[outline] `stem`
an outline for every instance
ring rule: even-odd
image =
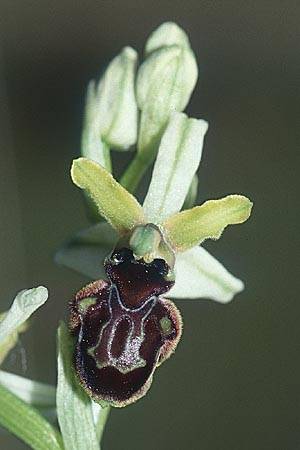
[[[110,147],[103,141],[103,155],[105,163],[104,166],[111,174],[112,172],[112,167],[110,151]]]
[[[108,407],[103,408],[100,413],[98,419],[96,426],[96,431],[97,437],[100,443],[101,443],[102,437],[105,427],[110,411],[110,406],[106,406]]]
[[[146,171],[152,162],[153,158],[145,157],[138,153],[137,152],[133,159],[123,174],[120,180],[120,184],[130,192],[133,193],[136,189]]]

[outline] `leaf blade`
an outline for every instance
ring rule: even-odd
[[[44,383],[39,382],[11,373],[3,371],[0,371],[0,383],[7,389],[18,397],[25,402],[38,407],[55,407],[56,401],[56,390],[54,386]]]
[[[0,384],[0,424],[26,443],[35,450],[63,450],[59,433],[32,407],[28,405]]]

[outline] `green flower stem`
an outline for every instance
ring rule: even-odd
[[[112,165],[111,158],[110,147],[104,141],[103,144],[103,156],[105,164],[104,165],[105,169],[109,172],[112,173]]]
[[[154,160],[155,154],[148,156],[142,155],[137,152],[133,159],[126,169],[122,176],[120,180],[120,184],[131,193],[135,192],[138,186],[146,171]]]
[[[101,443],[102,436],[104,431],[105,427],[110,411],[110,406],[106,406],[108,407],[103,408],[99,416],[96,426],[96,434],[99,442]]]
[[[193,207],[197,198],[198,186],[198,176],[195,174],[193,178],[187,195],[184,202],[182,210],[183,209],[189,209]]]
[[[31,407],[21,400],[16,396],[0,385],[0,424],[26,443],[34,450],[62,450],[63,446],[61,436],[33,407]]]

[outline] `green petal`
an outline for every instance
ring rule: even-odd
[[[94,424],[90,399],[81,388],[76,380],[73,365],[73,342],[64,323],[61,323],[58,332],[58,373],[57,396],[57,415],[64,442],[65,450],[80,450],[84,449],[95,450],[99,450],[99,445]]]
[[[73,161],[71,172],[71,176],[74,183],[79,187],[86,190],[86,191],[94,201],[99,209],[99,213],[103,216],[120,235],[128,234],[135,226],[144,222],[144,214],[141,206],[134,197],[130,194],[113,178],[111,174],[98,164],[93,161],[84,158],[80,158]]]
[[[161,47],[166,46],[177,45],[183,47],[189,47],[190,45],[189,40],[187,35],[182,28],[179,27],[176,23],[172,22],[166,22],[161,24],[158,28],[151,33],[146,43],[145,50],[145,54],[147,55]]]
[[[48,292],[46,288],[40,285],[39,287],[19,292],[14,301],[11,307],[7,313],[4,318],[0,323],[0,346],[13,332],[14,334],[34,312],[37,309],[45,303],[48,297]]]
[[[104,259],[108,256],[114,247],[118,239],[117,233],[113,230],[109,224],[103,222],[88,228],[80,232],[76,235],[63,247],[59,250],[55,256],[56,263],[63,265],[84,275],[93,280],[107,277],[106,276],[103,266]]]
[[[250,215],[252,207],[251,201],[246,197],[239,195],[231,195],[221,199],[208,201],[201,205],[188,210],[183,211],[172,216],[164,222],[163,227],[166,233],[166,236],[173,248],[178,252],[184,251],[199,244],[208,238],[214,239],[218,239],[221,235],[225,227],[231,224],[237,224],[242,223],[248,219]]]
[[[244,285],[242,281],[236,278],[226,270],[224,266],[211,255],[203,247],[196,247],[177,255],[175,265],[175,285],[168,294],[171,298],[185,298],[189,299],[202,298],[208,298],[222,303],[226,303],[232,300],[235,294],[243,290]]]
[[[182,113],[174,113],[162,138],[158,153],[154,167],[151,182],[143,206],[144,211],[147,218],[150,222],[157,223],[161,222],[171,215],[179,211],[182,207],[189,190],[192,180],[199,165],[202,153],[203,141],[208,125],[204,120],[191,119]]]

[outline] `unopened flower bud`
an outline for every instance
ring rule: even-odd
[[[196,59],[188,43],[187,37],[176,28],[176,33],[169,35],[168,30],[174,28],[174,24],[165,24],[151,35],[146,46],[146,52],[151,52],[139,69],[137,79],[137,99],[138,105],[142,112],[138,141],[138,151],[148,159],[153,159],[163,132],[173,111],[183,111],[189,100],[196,83],[198,74]]]
[[[136,51],[129,47],[125,47],[118,56],[111,61],[97,87],[93,81],[89,87],[87,101],[85,119],[85,124],[83,132],[83,155],[89,157],[88,152],[101,152],[101,145],[112,147],[119,150],[125,150],[131,146],[136,142],[137,134],[137,107],[135,99],[134,86],[134,81],[137,57]],[[101,163],[98,157],[97,162]]]

